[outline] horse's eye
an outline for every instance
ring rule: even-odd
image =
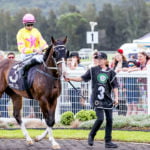
[[[53,55],[54,58],[58,58],[59,54],[58,51],[55,51]]]

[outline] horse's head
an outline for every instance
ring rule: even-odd
[[[60,60],[61,61],[66,58],[67,54],[67,50],[65,45],[67,41],[67,36],[64,40],[60,41],[62,40],[55,40],[52,36],[51,39],[53,47],[54,53],[53,51],[53,56],[56,60],[56,61],[58,64]]]
[[[57,68],[59,72],[59,73],[63,74],[61,73],[65,73],[66,69],[65,63],[65,59],[68,57],[69,53],[69,50],[68,52],[65,45],[67,41],[67,37],[63,40],[55,40],[52,36],[51,38],[52,44],[50,49],[51,49],[49,53],[49,54],[51,57],[47,59],[49,59],[49,61],[52,60],[51,58],[53,58],[53,62],[53,63]],[[55,67],[53,66],[48,66],[52,68],[53,67]]]

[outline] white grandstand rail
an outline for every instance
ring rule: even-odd
[[[147,78],[148,76],[147,77],[148,71],[135,71],[133,72],[119,72],[117,75],[117,77],[131,77],[144,78],[144,77]]]

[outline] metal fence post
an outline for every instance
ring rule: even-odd
[[[148,114],[150,114],[150,66],[148,66],[147,71],[147,100],[148,110]]]

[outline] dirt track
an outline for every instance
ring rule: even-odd
[[[21,139],[0,139],[0,150],[51,150],[51,146],[49,141],[48,140],[44,140],[34,144],[35,145],[30,146],[26,145],[26,144],[25,140]],[[87,145],[87,141],[83,140],[57,140],[57,141],[60,145],[61,146],[61,150],[107,150],[104,147],[104,143],[101,141],[96,141],[93,147],[91,147]],[[119,146],[119,148],[115,150],[150,150],[150,144],[141,144],[133,143],[117,142],[117,143]],[[110,148],[109,150],[111,150]]]

